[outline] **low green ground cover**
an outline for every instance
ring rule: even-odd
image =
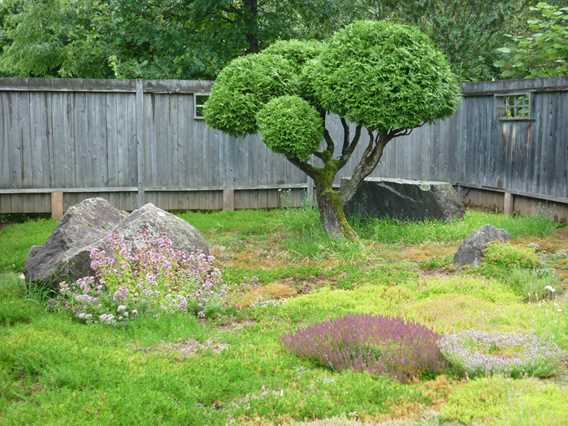
[[[298,357],[282,346],[281,338],[301,327],[348,314],[372,314],[394,316],[416,321],[441,334],[473,329],[488,331],[534,333],[568,351],[568,309],[562,292],[567,283],[558,274],[565,266],[566,256],[556,248],[536,253],[526,245],[535,238],[542,242],[560,240],[554,223],[542,218],[513,218],[470,211],[462,222],[401,223],[393,221],[375,221],[354,224],[363,239],[355,243],[329,241],[319,227],[317,213],[311,210],[280,210],[182,214],[209,239],[229,289],[226,308],[207,321],[182,313],[165,313],[157,317],[141,317],[123,327],[82,324],[63,312],[47,312],[45,294],[27,289],[19,276],[29,246],[42,243],[57,224],[49,219],[4,226],[0,231],[0,424],[137,424],[245,425],[286,424],[334,417],[379,422],[397,418],[418,421],[428,412],[435,413],[431,424],[458,421],[468,424],[547,425],[566,424],[568,416],[566,381],[561,374],[548,380],[489,377],[469,380],[450,371],[439,377],[403,384],[394,379],[350,370],[334,371]],[[455,270],[449,261],[461,238],[487,222],[506,229],[515,237],[510,247],[496,251],[486,267]],[[535,300],[528,299],[506,276],[511,267],[524,275],[544,268],[555,280],[555,294]],[[252,294],[263,296],[249,306],[238,303]],[[538,288],[548,285],[544,278]]]

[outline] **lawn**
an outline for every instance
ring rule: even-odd
[[[521,218],[469,211],[463,221],[414,223],[378,220],[353,224],[363,239],[354,243],[329,241],[322,232],[315,210],[290,210],[187,213],[180,215],[199,229],[209,241],[229,290],[225,308],[207,321],[186,314],[164,314],[158,317],[141,317],[124,327],[80,324],[64,312],[47,312],[44,292],[25,288],[20,275],[27,252],[32,245],[43,243],[57,223],[44,219],[3,226],[0,230],[0,424],[109,424],[258,425],[281,424],[346,425],[361,421],[378,423],[404,419],[409,424],[436,425],[446,424],[568,425],[568,380],[563,369],[551,378],[465,377],[452,369],[434,377],[402,383],[387,377],[348,370],[334,371],[292,354],[281,344],[281,337],[309,324],[350,314],[377,314],[414,320],[442,334],[471,329],[490,331],[534,333],[568,351],[568,307],[563,292],[568,285],[568,232],[545,218]],[[450,261],[462,238],[486,222],[510,231],[514,242],[494,250],[481,267],[456,270]]]

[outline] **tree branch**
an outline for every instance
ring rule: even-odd
[[[325,157],[324,153],[319,151],[315,151],[314,153],[313,151],[313,155],[322,160],[323,161],[325,161]]]
[[[362,125],[358,125],[355,130],[355,133],[352,139],[346,148],[344,143],[344,148],[341,156],[339,160],[341,167],[347,163],[351,157],[360,140],[361,133],[362,129]]]
[[[363,179],[365,178],[375,169],[382,157],[386,146],[391,140],[398,136],[392,131],[390,131],[385,134],[378,133],[375,135],[369,130],[370,138],[369,143],[365,150],[361,159],[353,171],[351,178],[342,185],[341,192],[341,199],[344,204],[352,198]]]
[[[330,159],[333,157],[335,146],[334,142],[328,130],[324,128],[324,138],[326,142],[327,148],[324,154],[325,155]]]
[[[340,119],[343,129],[343,134],[344,138],[343,141],[342,154],[344,155],[348,148],[350,143],[350,131],[349,126],[346,120],[342,117]]]
[[[318,174],[319,170],[319,169],[311,165],[305,161],[300,160],[300,159],[288,156],[285,157],[293,164],[301,170],[303,171],[309,176],[313,178]]]

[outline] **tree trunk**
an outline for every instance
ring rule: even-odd
[[[343,239],[355,240],[359,237],[347,221],[339,192],[333,189],[330,183],[328,186],[317,182],[315,186],[317,202],[320,213],[320,219],[328,235],[334,239]]]
[[[248,45],[248,53],[255,53],[260,51],[258,36],[258,4],[257,0],[244,0],[245,10],[246,37]]]

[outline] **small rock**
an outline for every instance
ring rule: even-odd
[[[496,228],[490,225],[485,225],[473,233],[465,239],[457,251],[454,257],[454,264],[460,266],[471,265],[478,266],[482,260],[484,252],[488,245],[490,243],[494,241],[507,241],[511,239],[510,234],[505,230]]]

